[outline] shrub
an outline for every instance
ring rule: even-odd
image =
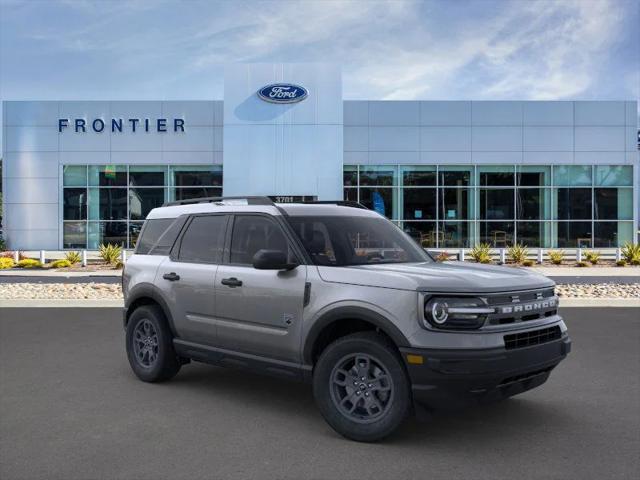
[[[583,260],[576,263],[577,267],[588,267],[589,265],[590,264],[586,261]]]
[[[15,252],[13,251],[5,251],[0,254],[0,257],[5,258],[9,258],[13,259],[14,257]],[[18,251],[18,258],[19,260],[23,260],[27,258],[21,251]]]
[[[42,268],[42,264],[39,260],[28,258],[26,258],[19,261],[16,266],[20,268]]]
[[[528,254],[528,250],[525,245],[517,243],[508,248],[508,256],[514,263],[519,264],[523,263],[526,259]]]
[[[550,261],[555,265],[561,265],[563,261],[564,257],[564,251],[562,250],[558,250],[554,251],[549,251],[548,254]]]
[[[622,247],[621,251],[622,255],[626,262],[632,265],[636,265],[640,264],[640,244],[635,244],[628,242]]]
[[[530,267],[534,265],[535,262],[534,261],[530,259],[527,259],[522,262],[522,265],[526,267]]]
[[[0,233],[0,251],[4,251],[6,248],[6,244],[4,240],[2,235]]]
[[[65,256],[65,258],[69,263],[73,265],[73,264],[80,263],[82,259],[81,256],[80,252],[74,251],[69,251]]]
[[[617,266],[622,267],[626,266],[627,263],[626,260],[622,259],[618,260],[617,259],[616,264]]]
[[[114,269],[123,269],[124,267],[124,263],[121,261],[119,260],[113,265]]]
[[[15,264],[12,258],[3,257],[1,258],[0,259],[0,269],[6,269],[13,268]]]
[[[102,259],[107,263],[111,265],[115,264],[119,259],[121,255],[122,249],[120,246],[113,244],[101,244],[99,248],[99,253]]]
[[[72,264],[69,260],[65,259],[58,259],[51,263],[50,266],[52,268],[68,268],[72,266]]]
[[[601,255],[600,252],[594,251],[589,251],[591,252],[586,252],[585,255],[586,260],[594,265],[596,265],[598,262]]]
[[[449,260],[449,256],[448,252],[444,251],[442,252],[440,252],[435,258],[436,261],[439,262],[443,262]]]
[[[480,243],[473,247],[470,252],[470,256],[478,263],[482,263],[484,264],[491,263],[490,245],[486,243]]]

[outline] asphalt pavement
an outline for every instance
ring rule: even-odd
[[[573,351],[542,387],[497,404],[437,415],[427,423],[408,421],[394,436],[379,444],[359,444],[341,438],[326,425],[314,405],[310,386],[199,364],[186,365],[174,380],[163,384],[143,384],[132,375],[125,357],[120,309],[24,308],[0,308],[0,479],[241,479],[471,479],[640,479],[640,309],[572,308],[563,310],[573,341]]]

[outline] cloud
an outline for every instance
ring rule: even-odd
[[[5,45],[16,43],[20,54],[2,50],[4,71],[20,71],[33,49],[32,62],[58,59],[69,66],[69,72],[55,72],[62,78],[66,73],[72,80],[78,69],[97,81],[112,84],[111,78],[142,82],[147,92],[189,82],[192,91],[200,91],[218,77],[223,63],[241,61],[327,61],[343,64],[345,98],[415,99],[419,98],[530,99],[560,99],[604,95],[621,97],[638,96],[638,87],[633,85],[640,69],[637,25],[640,21],[639,5],[633,0],[493,1],[470,2],[432,1],[340,1],[336,0],[272,2],[237,1],[233,2],[104,2],[67,0],[44,9],[39,2],[27,2],[5,11],[6,25],[17,24],[15,31],[5,27]],[[16,68],[5,65],[13,59]],[[172,93],[163,89],[163,97]]]

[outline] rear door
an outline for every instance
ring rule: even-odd
[[[218,326],[218,342],[223,348],[282,360],[298,362],[300,345],[306,275],[306,265],[301,265],[291,270],[256,270],[252,264],[253,255],[260,249],[282,250],[289,255],[289,260],[299,260],[290,239],[280,224],[272,216],[256,214],[235,214],[233,221],[226,261],[218,270],[216,277],[216,314]]]
[[[190,217],[178,242],[174,246],[170,256],[159,267],[155,286],[161,289],[172,311],[175,327],[180,338],[184,340],[211,345],[215,345],[217,334],[214,321],[215,311],[215,292],[214,283],[217,270],[221,261],[227,225],[230,216],[223,214],[207,214]]]

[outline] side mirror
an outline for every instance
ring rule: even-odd
[[[261,249],[253,256],[253,266],[255,269],[266,270],[291,270],[297,267],[298,263],[287,263],[287,256],[285,252],[278,250],[273,250]]]

